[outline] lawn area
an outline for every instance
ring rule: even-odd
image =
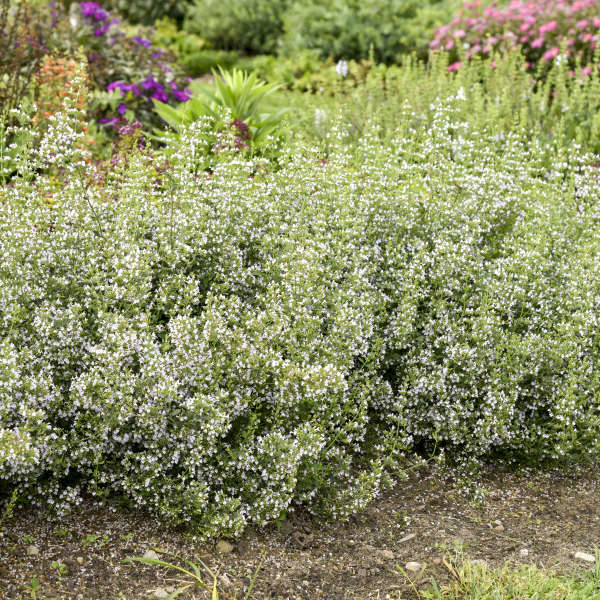
[[[0,0],[1,57],[0,118],[0,504],[0,593],[7,598],[196,597],[298,598],[599,599],[598,461],[600,457],[600,74],[596,44],[600,7],[598,2],[467,4],[337,0],[334,12],[322,0],[170,3],[19,2]],[[550,528],[560,517],[564,532]]]

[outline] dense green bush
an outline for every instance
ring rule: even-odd
[[[201,36],[217,49],[232,50],[249,53],[271,53],[277,51],[279,39],[283,30],[282,16],[287,7],[289,0],[227,0],[195,0],[188,9],[185,24],[186,29]]]
[[[403,54],[416,53],[425,58],[434,28],[448,20],[456,3],[451,0],[431,0],[424,2],[417,0],[302,0],[292,4],[285,15],[285,35],[283,39],[283,48],[286,53],[291,54],[303,49],[317,49],[322,58],[332,57],[336,59],[369,59],[371,47],[377,62],[396,63]]]
[[[496,81],[503,94],[485,96],[479,70],[454,77],[439,69],[423,76],[423,94],[397,87],[392,127],[383,132],[375,110],[356,144],[349,144],[351,125],[344,114],[326,130],[324,153],[300,140],[273,163],[225,153],[209,174],[197,169],[197,157],[210,142],[211,122],[195,124],[170,148],[169,165],[134,146],[103,175],[81,159],[74,124],[56,115],[38,149],[21,162],[20,177],[0,192],[0,492],[63,507],[85,495],[121,495],[176,522],[195,521],[205,534],[237,534],[249,523],[265,523],[301,503],[317,514],[341,518],[363,506],[420,450],[441,452],[464,467],[495,458],[541,460],[596,456],[600,450],[600,331],[598,320],[600,285],[600,217],[597,188],[599,158],[559,135],[547,138],[542,129],[526,127],[527,109],[517,112],[508,131],[501,107],[483,120],[484,103],[508,98],[508,79]],[[44,174],[49,164],[59,165],[66,179],[57,191]],[[561,113],[576,109],[577,96],[559,96]]]
[[[116,10],[132,23],[138,23],[146,25],[152,25],[155,20],[165,17],[170,17],[178,20],[182,20],[185,14],[185,3],[180,0],[108,0],[106,3],[107,7]]]

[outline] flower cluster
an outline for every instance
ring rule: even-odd
[[[457,47],[461,46],[467,59],[475,55],[488,55],[496,50],[522,49],[531,65],[555,60],[562,52],[572,65],[577,62],[584,65],[584,75],[589,74],[590,66],[600,35],[600,3],[596,0],[551,0],[547,2],[531,2],[523,0],[512,0],[507,6],[499,6],[496,1],[488,5],[479,1],[467,2],[450,24],[442,26],[436,30],[434,39],[430,44],[430,48],[451,51],[455,57]],[[453,71],[461,66],[455,61]]]
[[[56,118],[37,155],[64,162],[64,184],[54,207],[39,200],[45,185],[38,162],[27,155],[15,184],[2,191],[0,213],[0,490],[17,490],[20,502],[29,499],[61,508],[85,494],[118,494],[177,523],[195,522],[206,535],[239,534],[248,523],[264,524],[301,504],[317,515],[342,518],[366,505],[420,451],[442,450],[463,468],[495,457],[560,460],[573,455],[596,456],[600,450],[600,294],[600,221],[597,186],[599,157],[584,153],[578,144],[534,134],[525,126],[499,131],[501,120],[479,122],[471,104],[482,105],[478,71],[469,84],[419,110],[407,106],[394,113],[396,128],[384,138],[376,124],[366,126],[356,145],[347,145],[347,121],[338,118],[326,132],[327,160],[323,162],[320,148],[298,141],[272,162],[233,152],[218,155],[209,174],[195,167],[216,127],[208,115],[184,127],[168,148],[170,169],[158,179],[150,155],[128,145],[128,156],[95,185],[96,168],[67,153],[77,139],[67,119]],[[140,128],[133,124],[122,134],[135,140]],[[245,123],[231,124],[242,138]]]

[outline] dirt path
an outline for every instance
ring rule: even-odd
[[[242,598],[261,560],[251,599],[278,598],[287,600],[412,598],[409,584],[396,568],[412,561],[425,565],[422,582],[434,577],[441,584],[449,579],[449,571],[440,560],[446,551],[452,556],[458,546],[466,556],[496,565],[505,561],[528,562],[566,572],[583,565],[572,556],[577,551],[592,553],[600,544],[600,464],[568,474],[552,473],[519,476],[498,471],[489,474],[484,483],[487,494],[480,507],[472,504],[447,480],[428,471],[415,475],[346,523],[318,524],[305,514],[296,514],[280,527],[249,531],[242,539],[232,541],[232,552],[218,553],[214,544],[199,544],[182,532],[168,530],[146,515],[122,510],[117,512],[88,505],[70,517],[57,521],[44,514],[22,513],[5,523],[0,534],[0,599],[32,598],[31,586],[34,575],[39,587],[35,598],[130,600],[157,598],[177,584],[175,572],[121,561],[127,557],[140,556],[152,548],[173,552],[192,560],[201,559],[219,575],[220,598]],[[210,598],[208,592],[199,590],[182,598]]]

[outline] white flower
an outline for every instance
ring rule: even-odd
[[[326,117],[326,111],[323,109],[316,108],[318,109],[315,109],[314,118],[315,127],[319,128],[320,127],[325,123]]]
[[[336,73],[340,76],[344,78],[348,75],[348,65],[347,61],[343,60],[339,60],[337,64],[336,65]]]

